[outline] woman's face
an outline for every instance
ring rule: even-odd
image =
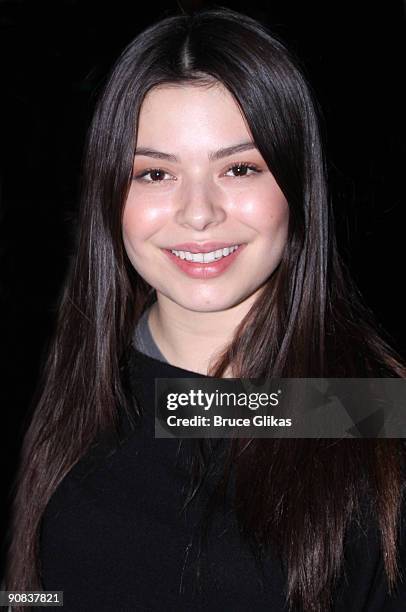
[[[254,144],[248,127],[233,97],[221,84],[214,87],[182,86],[161,87],[150,90],[144,101],[140,113],[132,182],[123,215],[123,238],[126,251],[135,269],[157,291],[158,301],[161,295],[188,310],[206,312],[225,310],[248,300],[253,301],[255,295],[279,264],[287,238],[289,213],[287,201]],[[221,248],[227,245],[241,245],[238,250],[225,256]],[[179,257],[169,252],[171,248],[177,250]],[[211,251],[213,255],[191,255]],[[181,243],[196,243],[182,248]]]

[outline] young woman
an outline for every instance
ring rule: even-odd
[[[78,245],[60,305],[58,324],[38,392],[37,406],[25,438],[15,500],[7,578],[8,590],[64,590],[64,610],[326,610],[402,610],[405,602],[406,537],[402,523],[404,452],[400,439],[286,439],[182,440],[154,438],[154,378],[185,377],[405,377],[405,366],[377,332],[369,311],[362,306],[337,254],[315,103],[296,61],[281,43],[252,18],[224,9],[213,9],[164,19],[138,36],[120,56],[98,105],[88,140]]]

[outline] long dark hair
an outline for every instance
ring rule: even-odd
[[[40,523],[46,505],[59,483],[102,431],[117,429],[117,404],[139,412],[136,400],[123,382],[132,331],[154,292],[131,266],[122,242],[122,216],[131,178],[139,110],[148,90],[162,84],[207,84],[218,80],[231,92],[246,117],[253,139],[288,201],[290,212],[288,240],[282,261],[236,332],[233,340],[210,370],[209,375],[221,377],[230,363],[237,377],[361,377],[376,376],[405,377],[405,366],[383,338],[337,254],[319,125],[319,111],[299,63],[277,38],[255,20],[221,7],[193,14],[168,17],[144,31],[125,49],[115,66],[97,106],[87,142],[77,248],[61,298],[57,323],[34,402],[35,410],[25,436],[16,487],[7,575],[7,589],[40,589],[41,577],[38,555]],[[235,508],[242,531],[259,551],[272,541],[279,547],[288,572],[287,597],[289,604],[307,610],[327,611],[343,559],[344,537],[351,518],[357,514],[367,493],[381,536],[383,556],[390,587],[397,578],[396,545],[402,490],[402,450],[400,440],[279,440],[232,440],[228,465],[232,465],[236,474]],[[191,491],[196,488],[196,474],[204,473],[204,453],[195,453]],[[223,483],[231,472],[226,468]]]

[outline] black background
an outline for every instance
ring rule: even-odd
[[[55,316],[56,306],[71,252],[83,145],[96,98],[107,72],[120,51],[136,34],[155,20],[177,11],[178,2],[140,4],[116,2],[73,1],[0,1],[0,41],[1,87],[0,107],[1,201],[1,314],[2,378],[2,504],[1,527],[5,528],[10,486],[16,467],[21,440],[22,419],[27,412]],[[401,1],[374,4],[366,2],[291,2],[287,0],[262,3],[222,2],[222,6],[233,8],[263,21],[301,58],[307,76],[323,110],[329,171],[340,249],[366,301],[400,353],[406,356],[404,274],[404,201],[403,108],[403,15]],[[214,3],[185,1],[181,5],[188,11],[193,7],[210,6]]]

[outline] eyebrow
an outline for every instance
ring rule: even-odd
[[[232,155],[238,153],[254,149],[258,149],[253,141],[246,141],[238,144],[223,148],[216,151],[209,152],[208,157],[210,161],[216,161]],[[135,155],[141,156],[140,155],[173,162],[179,162],[180,158],[172,154],[167,153],[144,147],[141,147],[135,150]]]

